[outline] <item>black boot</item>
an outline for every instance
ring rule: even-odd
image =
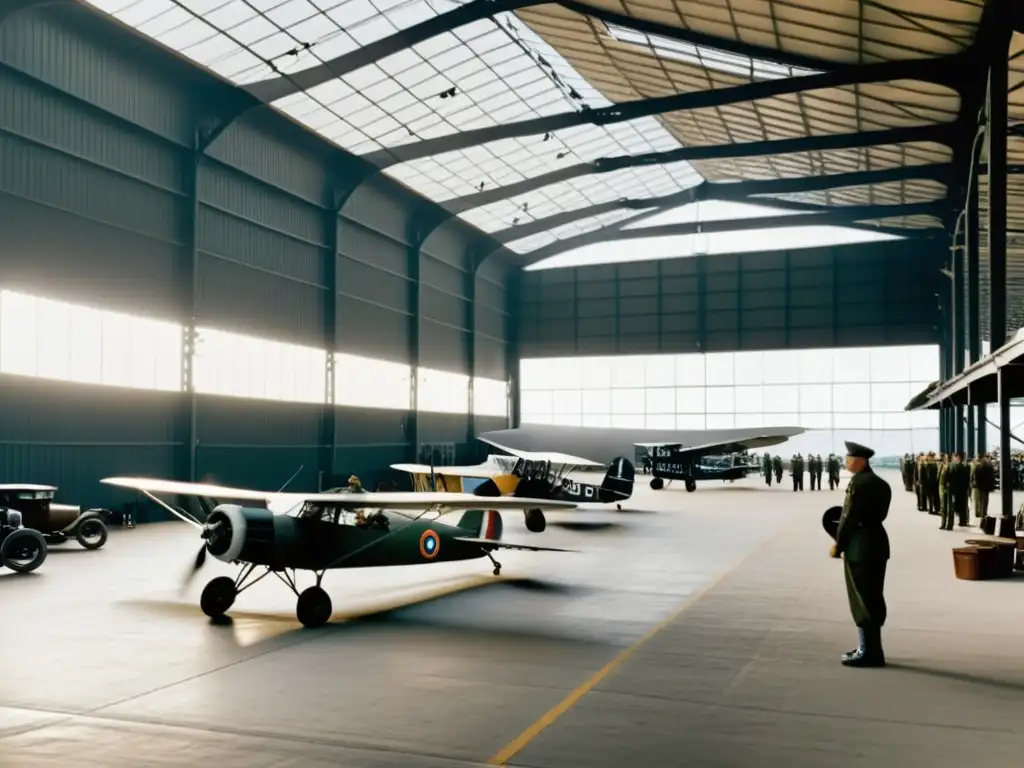
[[[880,637],[880,627],[870,626],[863,629],[865,642],[861,649],[851,656],[842,660],[844,666],[859,667],[882,667],[886,665]]]
[[[850,659],[863,654],[865,646],[865,631],[863,627],[858,627],[859,644],[857,648],[843,654],[841,658],[842,663],[847,663]]]

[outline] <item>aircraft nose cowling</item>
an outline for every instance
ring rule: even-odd
[[[272,563],[278,547],[275,532],[275,515],[267,509],[242,507],[237,505],[223,504],[215,508],[208,518],[202,534],[209,553],[219,560],[230,563],[238,560],[262,564]]]

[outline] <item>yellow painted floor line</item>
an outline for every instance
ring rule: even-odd
[[[739,561],[719,574],[708,583],[687,597],[683,604],[669,616],[651,629],[645,635],[623,650],[599,671],[575,689],[570,694],[540,717],[500,751],[488,760],[486,764],[494,766],[505,766],[520,752],[606,678],[610,675],[649,641],[672,623],[709,591],[719,584],[724,578],[744,564],[751,556],[783,534],[788,527],[784,524],[775,534],[742,557]]]

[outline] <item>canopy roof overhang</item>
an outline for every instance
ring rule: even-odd
[[[994,352],[965,369],[962,373],[942,383],[934,382],[913,398],[906,406],[906,410],[937,409],[947,407],[985,404],[999,402],[1000,379],[1009,399],[1024,397],[1024,328],[1012,340]]]

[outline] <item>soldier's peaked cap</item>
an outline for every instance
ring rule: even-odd
[[[874,451],[871,449],[858,443],[850,441],[845,441],[848,456],[858,457],[860,458],[869,459],[874,455]]]

